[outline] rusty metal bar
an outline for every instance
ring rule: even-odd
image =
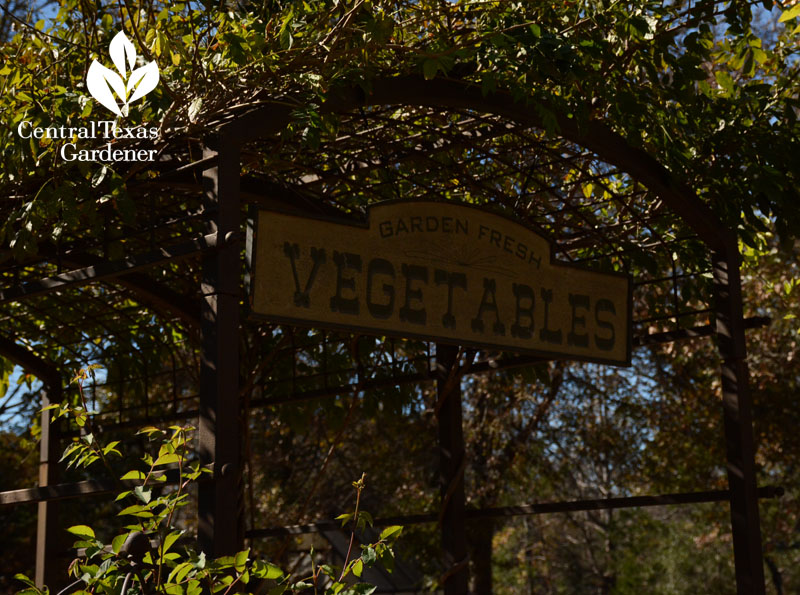
[[[634,347],[673,342],[681,340],[685,340],[700,337],[712,336],[717,332],[715,326],[709,325],[701,325],[692,328],[646,334],[634,337],[633,342]],[[752,317],[743,320],[744,329],[751,329],[766,326],[771,322],[771,318],[767,317]]]
[[[65,500],[106,495],[115,493],[123,489],[131,489],[141,484],[139,481],[129,480],[115,482],[106,480],[85,480],[79,482],[65,483],[0,492],[0,506],[8,506],[44,502],[54,502]],[[170,469],[157,473],[151,477],[166,477],[155,485],[173,485],[178,483],[179,479],[178,469]],[[209,481],[208,475],[202,475],[197,481],[201,484]]]
[[[61,500],[79,498],[86,496],[96,496],[113,493],[116,485],[112,482],[93,480],[51,485],[0,492],[0,506],[7,506],[37,502],[53,502]]]
[[[37,504],[37,532],[35,562],[35,582],[40,588],[46,585],[52,590],[59,588],[67,576],[66,570],[54,554],[60,550],[61,527],[59,521],[59,505],[55,502],[42,501]],[[41,411],[41,426],[39,464],[39,486],[45,488],[58,483],[58,463],[60,456],[60,443],[58,425],[51,423],[51,410]],[[44,380],[41,403],[43,408],[51,404],[60,403],[62,399],[61,378],[57,375],[52,375]]]
[[[44,294],[67,287],[85,284],[100,280],[111,278],[138,270],[181,259],[217,247],[217,235],[212,233],[203,237],[156,250],[148,253],[132,256],[116,261],[109,261],[75,270],[51,277],[23,283],[0,291],[0,303],[5,303]]]
[[[464,516],[467,521],[489,518],[504,518],[518,516],[574,512],[593,510],[631,508],[678,505],[728,501],[730,497],[730,490],[713,490],[709,491],[667,494],[663,495],[594,499],[560,502],[549,502],[526,505],[466,510]],[[324,531],[341,529],[341,521],[328,520],[309,524],[250,530],[245,534],[249,538],[281,537],[289,535],[309,534]],[[419,513],[415,514],[376,518],[373,525],[377,527],[395,525],[411,525],[437,522],[439,517],[438,513]],[[758,497],[764,499],[783,497],[784,491],[783,487],[768,486],[758,488]]]
[[[716,318],[716,330],[719,351],[722,358],[721,374],[724,423],[733,543],[737,590],[738,595],[763,595],[765,591],[763,556],[756,484],[755,450],[752,427],[752,401],[749,389],[741,289],[738,248],[735,237],[728,242],[726,250],[713,253],[713,266]]]
[[[482,518],[486,516],[516,516],[617,508],[628,508],[726,501],[730,499],[730,490],[711,490],[711,491],[680,493],[661,495],[540,503],[531,505],[465,510],[465,519]],[[115,482],[94,480],[87,480],[79,482],[59,484],[41,487],[0,492],[0,507],[99,496],[115,493],[119,489],[128,489],[140,484],[134,481]],[[332,520],[303,525],[248,530],[245,537],[254,538],[307,533],[341,527],[341,522]],[[385,526],[397,524],[414,524],[438,521],[439,513],[421,513],[417,514],[377,518],[373,521],[375,526]],[[778,498],[784,496],[784,488],[779,486],[765,486],[757,489],[759,499]],[[165,471],[166,480],[156,485],[175,485],[178,481],[177,468]],[[212,481],[207,475],[202,475],[197,483]]]
[[[244,535],[240,507],[242,500],[241,488],[239,372],[240,243],[232,240],[240,237],[240,204],[239,193],[240,151],[238,143],[228,136],[217,137],[218,146],[204,149],[204,157],[210,164],[216,155],[216,165],[203,171],[204,203],[207,216],[207,233],[226,239],[217,251],[203,253],[201,290],[203,296],[201,321],[202,337],[199,406],[199,456],[203,464],[214,464],[213,481],[198,488],[198,538],[201,549],[208,555],[215,557],[234,554],[242,548]]]
[[[187,329],[193,332],[199,329],[199,304],[189,297],[174,291],[163,284],[156,281],[143,273],[137,272],[128,272],[113,277],[112,282],[135,293],[138,301],[152,307],[157,311],[162,311],[177,317],[186,325]],[[99,257],[86,253],[72,253],[60,259],[65,265],[79,267],[95,267],[101,264]]]
[[[458,368],[459,347],[436,344],[436,360],[438,428],[438,436],[440,452],[440,478],[441,508],[439,516],[441,523],[441,538],[444,562],[444,573],[440,580],[446,595],[466,595],[468,591],[469,571],[465,529],[465,503],[464,474],[466,458],[463,438],[460,375]]]

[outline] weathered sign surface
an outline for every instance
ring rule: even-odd
[[[594,272],[552,261],[549,243],[537,233],[503,216],[461,204],[438,202],[390,202],[372,206],[366,226],[315,219],[270,211],[259,211],[255,231],[251,307],[254,314],[277,322],[432,340],[523,353],[626,365],[630,362],[630,284],[628,276]]]

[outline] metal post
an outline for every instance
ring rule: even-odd
[[[735,241],[730,241],[727,251],[714,253],[714,276],[716,323],[719,350],[723,361],[721,372],[725,435],[737,593],[741,595],[760,595],[765,593],[762,549],[755,470],[755,453],[752,426],[752,402],[748,382],[738,250]]]
[[[54,592],[65,583],[67,578],[66,565],[60,564],[60,526],[58,520],[58,502],[46,501],[37,504],[37,527],[35,569],[35,584],[41,588],[46,585]],[[39,473],[39,487],[50,486],[58,483],[59,440],[57,426],[51,424],[51,410],[41,412],[41,427]],[[61,403],[61,378],[55,377],[43,379],[44,385],[42,392],[42,408],[46,407],[52,403]]]
[[[465,528],[465,498],[464,483],[465,453],[463,438],[460,378],[456,370],[459,348],[437,343],[436,354],[440,467],[441,509],[440,513],[441,535],[445,570],[441,580],[445,595],[465,595],[468,591],[469,574]]]
[[[218,155],[216,166],[203,171],[207,233],[217,233],[217,249],[204,253],[202,264],[202,290],[203,298],[201,322],[202,348],[200,381],[199,454],[203,464],[213,463],[213,480],[199,486],[198,501],[198,540],[203,552],[214,557],[233,554],[243,548],[240,436],[239,371],[240,246],[239,148],[237,143],[223,136],[216,148],[204,150],[204,159]]]

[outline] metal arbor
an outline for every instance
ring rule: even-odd
[[[36,259],[3,263],[1,300],[16,330],[1,337],[0,353],[37,375],[46,384],[46,399],[58,400],[66,375],[50,354],[71,365],[110,357],[115,341],[139,349],[138,336],[158,334],[163,319],[186,330],[197,344],[198,365],[171,365],[172,377],[158,382],[146,372],[138,376],[138,395],[123,396],[122,384],[107,399],[103,428],[129,427],[148,420],[197,419],[200,458],[213,467],[213,480],[202,484],[198,495],[198,541],[213,556],[232,553],[247,539],[281,532],[243,524],[243,457],[240,439],[244,408],[371,390],[380,386],[436,380],[438,386],[442,543],[445,565],[442,581],[445,594],[468,592],[464,526],[467,519],[484,516],[721,500],[729,501],[738,593],[765,592],[757,499],[776,492],[757,488],[744,330],[762,321],[744,320],[737,239],[692,192],[643,151],[632,147],[599,121],[580,126],[555,112],[559,135],[547,135],[536,111],[501,93],[485,96],[469,82],[401,77],[375,80],[368,96],[359,88],[344,90],[329,99],[322,110],[339,120],[336,133],[322,139],[315,150],[277,136],[293,121],[294,105],[270,101],[220,114],[202,145],[182,137],[161,147],[154,178],[134,178],[128,186],[147,211],[121,234],[99,239],[76,237],[42,249]],[[254,386],[277,381],[267,374],[257,379],[242,377],[241,344],[244,263],[243,244],[248,204],[274,205],[321,213],[357,211],[360,205],[388,198],[445,199],[464,195],[551,233],[560,260],[585,261],[599,269],[626,268],[630,259],[647,259],[668,275],[635,278],[635,347],[696,336],[717,336],[721,359],[722,396],[729,490],[715,492],[574,502],[481,511],[465,509],[463,440],[458,380],[462,375],[535,362],[536,358],[514,357],[462,365],[457,349],[442,345],[410,365],[367,373],[356,361],[351,371],[312,381],[300,378],[294,367],[284,394],[251,399]],[[96,480],[54,485],[58,438],[52,428],[42,433],[39,487],[1,494],[3,504],[38,501],[37,581],[58,584],[56,506],[62,499],[107,492],[112,488]],[[130,329],[131,337],[116,337],[112,321],[125,317],[131,302],[160,316],[150,327]],[[711,272],[712,290],[682,304],[679,288]],[[677,257],[683,250],[707,254],[705,270],[683,270]],[[150,403],[148,394],[157,382],[172,386],[172,399]],[[305,347],[283,342],[280,352],[294,359]],[[590,181],[605,192],[587,197],[577,189]],[[74,339],[53,344],[53,328]],[[435,515],[419,515],[406,521],[436,521]],[[325,529],[325,523],[286,532]],[[87,348],[83,345],[95,336],[104,338]],[[645,297],[660,296],[653,307]],[[195,382],[197,394],[183,388]],[[566,170],[581,172],[566,180]]]

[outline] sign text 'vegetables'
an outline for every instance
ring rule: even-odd
[[[254,313],[272,320],[346,330],[412,337],[516,352],[627,365],[630,359],[630,312],[629,279],[623,275],[599,273],[551,261],[550,244],[535,232],[500,215],[460,204],[428,202],[396,202],[372,206],[367,227],[261,210],[256,226],[251,304]]]

